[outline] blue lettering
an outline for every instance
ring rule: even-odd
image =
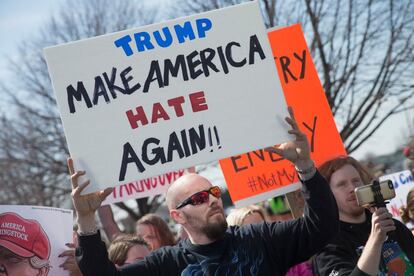
[[[124,53],[128,56],[132,55],[133,53],[132,49],[129,44],[131,42],[131,38],[128,34],[127,36],[125,36],[116,40],[114,43],[118,48],[121,47],[124,51]]]
[[[164,34],[165,38],[165,40],[163,40],[159,31],[158,30],[153,33],[158,45],[164,48],[169,47],[172,43],[172,38],[171,33],[168,27],[164,27],[162,30]]]
[[[175,32],[175,36],[179,44],[189,41],[191,41],[197,38],[202,38],[206,37],[206,33],[212,28],[212,21],[207,18],[201,18],[194,21],[186,21],[181,24],[176,24],[173,26],[174,30],[170,27],[164,27],[151,33],[145,31],[134,33],[132,39],[132,35],[126,35],[114,41],[115,46],[122,49],[126,56],[130,56],[136,52],[135,47],[138,52],[142,52],[153,49],[157,46],[164,48],[170,47],[173,43],[173,31]],[[195,27],[197,28],[197,33],[195,33]]]
[[[135,33],[134,35],[136,46],[139,52],[145,51],[145,47],[149,50],[154,48],[153,44],[150,41],[150,35],[146,32],[141,32],[139,33]]]
[[[204,38],[205,36],[206,31],[210,30],[212,26],[212,22],[207,18],[203,18],[201,19],[197,19],[196,22],[197,29],[199,38]]]
[[[190,22],[188,21],[186,21],[183,26],[178,25],[174,25],[175,32],[178,39],[179,43],[184,43],[185,41],[185,37],[189,37],[190,41],[191,40],[195,39],[195,35]]]
[[[405,180],[404,175],[402,172],[399,176],[399,179],[402,184],[405,184],[406,182],[406,178]]]

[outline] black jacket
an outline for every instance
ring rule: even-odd
[[[333,275],[337,276],[344,275],[368,275],[357,268],[357,262],[369,237],[371,229],[371,213],[367,211],[366,214],[367,214],[365,222],[358,224],[347,223],[340,221],[340,231],[337,237],[320,252],[313,260],[313,265],[314,275]],[[394,239],[411,262],[411,264],[414,264],[414,237],[410,231],[400,222],[394,219],[396,229],[389,239],[385,242],[382,250],[384,255],[384,253]],[[387,258],[382,258],[382,263],[385,264]]]
[[[337,206],[328,184],[317,172],[314,177],[304,183],[306,188],[305,195],[307,206],[304,217],[294,220],[285,222],[263,223],[238,227],[229,227],[224,238],[207,245],[193,245],[189,240],[185,240],[174,246],[161,248],[149,255],[144,260],[127,266],[119,270],[109,261],[106,249],[98,234],[93,236],[79,236],[79,244],[76,253],[79,266],[84,276],[131,275],[149,275],[153,276],[162,275],[284,275],[291,266],[304,261],[321,249],[336,235],[339,229],[339,222]]]

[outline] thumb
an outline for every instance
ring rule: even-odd
[[[99,192],[99,197],[101,201],[104,201],[107,197],[109,195],[113,192],[114,188],[110,187],[112,188],[107,188],[104,190]]]

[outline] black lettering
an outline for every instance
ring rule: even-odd
[[[176,58],[175,64],[172,64],[171,60],[169,59],[164,60],[164,86],[168,86],[169,84],[169,73],[170,73],[172,77],[177,77],[180,70],[181,68],[182,76],[184,81],[188,81],[188,74],[186,65],[184,55],[178,55]]]
[[[175,150],[178,154],[180,159],[181,159],[184,157],[184,153],[179,140],[176,133],[174,132],[170,134],[169,138],[168,151],[167,158],[167,162],[171,162],[173,157],[173,153]]]
[[[311,127],[304,122],[303,121],[303,125],[311,132],[311,152],[314,152],[315,133],[316,130],[317,116],[314,116],[313,125],[312,127]]]
[[[75,90],[72,85],[70,85],[66,88],[67,92],[67,97],[70,113],[75,113],[75,108],[73,99],[75,98],[77,101],[81,101],[83,97],[84,98],[87,108],[93,107],[92,106],[92,104],[85,88],[82,81],[78,81],[77,84],[77,89]]]
[[[200,52],[200,58],[204,74],[207,78],[210,75],[209,68],[216,72],[219,72],[219,70],[214,63],[211,62],[215,55],[215,51],[214,50],[210,48],[206,48]]]
[[[110,100],[103,82],[101,77],[100,76],[96,76],[98,77],[95,77],[95,86],[94,91],[93,104],[96,105],[97,105],[98,101],[100,96],[103,96],[106,102],[108,103]]]
[[[189,129],[189,138],[191,146],[192,152],[192,154],[194,154],[198,152],[198,148],[200,151],[203,150],[206,146],[206,139],[203,125],[199,125],[199,133],[193,128]]]
[[[265,55],[265,54],[258,39],[256,35],[254,35],[250,37],[250,41],[249,56],[249,64],[254,64],[255,60],[254,61],[255,55],[255,53],[258,53],[261,59],[262,60],[266,58]]]
[[[146,93],[148,92],[150,84],[157,79],[159,87],[161,88],[163,87],[163,83],[162,79],[161,72],[158,61],[157,60],[153,60],[151,63],[150,69],[146,80],[144,86],[143,92]]]
[[[111,73],[111,78],[109,79],[107,74],[105,71],[103,74],[104,79],[109,91],[114,99],[118,98],[117,97],[117,94],[115,93],[115,89],[123,94],[126,94],[126,91],[120,87],[116,85],[115,84],[116,75],[117,69],[114,67],[113,66]]]
[[[131,163],[135,163],[135,164],[137,168],[140,173],[144,171],[145,171],[145,169],[135,152],[132,147],[129,143],[125,143],[123,147],[123,156],[122,158],[120,172],[119,177],[119,181],[124,181],[127,168],[128,164]]]
[[[237,173],[248,168],[247,166],[241,167],[238,166],[236,162],[237,160],[242,158],[242,156],[240,155],[236,156],[232,156],[231,159],[233,167],[233,168],[235,171]]]
[[[294,53],[294,55],[301,63],[301,72],[299,77],[300,79],[304,79],[305,74],[306,62],[306,51],[305,48],[302,52],[302,56],[301,58],[298,54]]]
[[[134,79],[133,78],[132,76],[127,76],[127,74],[133,69],[129,66],[120,73],[120,76],[125,89],[125,93],[129,95],[133,93],[141,87],[142,86],[138,83],[132,87],[129,86],[129,82]]]
[[[198,59],[193,59],[198,55],[198,51],[193,51],[186,57],[189,70],[190,74],[190,76],[192,79],[196,79],[197,77],[203,73],[204,72],[200,69],[195,70],[197,69],[195,68],[201,64],[201,61]]]
[[[160,140],[159,140],[155,138],[148,138],[143,142],[142,149],[142,160],[146,163],[150,165],[156,164],[160,159],[162,164],[166,162],[165,158],[165,154],[162,148],[163,147],[156,147],[150,152],[154,155],[153,159],[149,159],[148,154],[149,151],[148,146],[151,144],[159,145]]]
[[[290,70],[289,67],[290,63],[290,59],[286,56],[283,56],[279,58],[282,69],[285,82],[286,83],[288,83],[289,82],[287,74],[289,74],[293,80],[294,78],[295,82],[297,79],[294,75]]]
[[[245,65],[247,61],[246,58],[238,62],[233,59],[232,50],[232,48],[230,47],[235,46],[240,47],[240,44],[236,42],[231,42],[227,44],[225,51],[227,60],[228,60],[229,64],[233,66],[234,67],[241,67]]]

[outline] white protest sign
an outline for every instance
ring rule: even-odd
[[[288,127],[283,118],[288,115],[286,105],[258,3],[252,2],[210,12],[48,48],[44,51],[61,115],[70,153],[74,160],[76,169],[86,170],[88,176],[91,180],[90,191],[110,186],[114,183],[125,183],[184,168],[280,143],[292,139],[287,133]]]
[[[390,203],[386,205],[388,209],[394,218],[401,220],[401,215],[400,217],[399,209],[406,204],[407,195],[410,189],[414,188],[414,181],[413,176],[409,170],[405,170],[403,171],[379,177],[379,181],[392,180],[396,194],[396,197],[390,201]]]
[[[20,256],[22,260],[18,267],[30,270],[38,270],[36,275],[69,275],[68,271],[63,270],[60,266],[66,259],[57,257],[63,252],[68,249],[65,245],[67,243],[73,243],[72,226],[73,223],[72,210],[56,208],[36,206],[0,205],[0,251],[9,251],[15,255]],[[12,270],[16,268],[16,262],[14,268],[8,267],[3,267],[10,275],[14,275]],[[23,266],[31,266],[26,268]]]
[[[138,180],[123,184],[114,186],[114,190],[102,203],[102,205],[106,205],[124,201],[130,199],[132,199],[148,197],[166,193],[170,185],[181,176],[185,174],[185,173],[194,172],[194,168],[183,170],[179,170],[172,172],[167,173],[157,176],[146,179]]]

